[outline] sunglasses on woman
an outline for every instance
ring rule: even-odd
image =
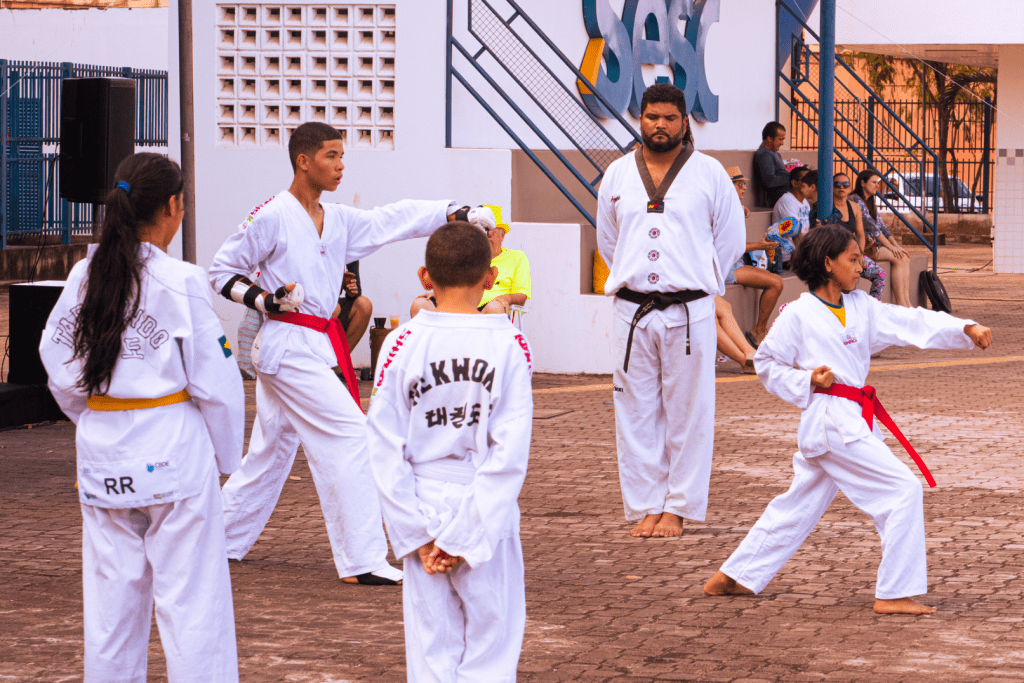
[[[846,188],[850,187],[850,182],[848,181],[835,181],[834,183],[834,187],[837,188]]]

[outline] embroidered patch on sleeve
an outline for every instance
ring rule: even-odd
[[[225,358],[232,356],[232,351],[228,342],[226,336],[222,336],[218,340],[224,354]]]

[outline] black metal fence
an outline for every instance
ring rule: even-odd
[[[994,126],[991,102],[987,100],[973,103],[955,103],[950,121],[946,165],[952,194],[959,212],[989,212],[992,206],[994,183]],[[908,131],[895,124],[893,117],[873,96],[864,101],[835,101],[836,153],[849,152],[849,146],[843,140],[864,141],[863,148],[873,164],[879,151],[896,172],[904,194],[920,209],[930,209],[933,179],[925,178],[923,194],[920,179],[920,160],[911,157],[906,151],[916,146]],[[939,113],[937,104],[929,102],[887,100],[886,104],[933,150],[939,154]],[[790,124],[791,145],[793,149],[817,149],[817,102],[797,102]],[[940,203],[939,212],[946,212],[940,187],[938,194]]]

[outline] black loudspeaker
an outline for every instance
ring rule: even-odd
[[[134,153],[136,107],[135,84],[134,79],[112,78],[75,78],[63,80],[61,89],[60,162],[60,197],[74,202],[103,203],[114,182],[114,174],[121,161]]]
[[[47,319],[61,294],[65,283],[58,281],[44,281],[30,284],[14,284],[9,287],[9,328],[8,365],[9,369],[7,381],[12,384],[27,385],[38,384],[45,385],[48,379],[48,375],[40,359],[38,350]]]

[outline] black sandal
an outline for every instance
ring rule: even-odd
[[[394,586],[401,585],[399,581],[377,575],[371,572],[356,575],[357,582],[359,585],[382,586]]]

